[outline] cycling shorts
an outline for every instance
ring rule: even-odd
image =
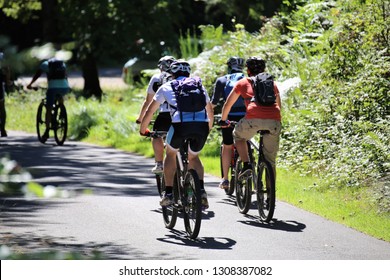
[[[222,143],[225,145],[231,145],[234,143],[233,138],[233,127],[229,127],[225,128],[222,128]],[[245,116],[228,116],[228,120],[237,122],[242,118]]]
[[[171,125],[171,116],[169,112],[161,112],[157,117],[155,120],[153,127],[153,131],[168,131]]]
[[[70,89],[68,88],[49,88],[46,93],[47,105],[51,106],[52,105],[54,104],[55,98],[58,94],[59,95],[63,97],[63,96],[70,92]]]
[[[207,139],[209,132],[209,127],[208,122],[185,122],[183,123],[173,123],[168,132],[166,140],[166,143],[170,146],[175,149],[179,149],[183,142],[188,139],[190,143],[189,147],[192,152],[197,153],[201,151]]]

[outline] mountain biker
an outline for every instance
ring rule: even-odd
[[[8,67],[2,67],[2,61],[4,57],[4,56],[3,52],[0,52],[0,136],[3,137],[7,137],[7,133],[5,129],[6,119],[5,99],[6,85],[10,85],[10,72]]]
[[[174,179],[174,175],[176,170],[176,155],[182,143],[185,139],[189,139],[189,150],[188,154],[189,164],[189,168],[194,168],[200,179],[201,190],[202,194],[202,203],[203,207],[208,208],[207,194],[204,188],[204,170],[199,154],[205,143],[212,125],[212,121],[209,117],[212,113],[212,107],[208,95],[202,85],[202,87],[205,98],[205,105],[203,110],[195,112],[181,112],[177,110],[178,102],[173,88],[173,84],[175,80],[180,81],[186,79],[190,76],[191,69],[189,63],[185,61],[176,61],[171,64],[169,70],[174,79],[173,81],[163,84],[156,93],[152,102],[147,109],[140,126],[140,134],[143,135],[147,132],[147,127],[154,113],[162,103],[167,102],[171,109],[172,124],[168,131],[166,139],[166,155],[164,161],[164,174],[166,189],[160,202],[160,206],[166,206],[172,204],[172,191]]]
[[[63,96],[71,91],[68,83],[66,71],[66,65],[64,61],[55,58],[51,58],[46,60],[42,61],[31,81],[27,86],[28,89],[33,89],[32,84],[44,73],[46,73],[48,82],[48,88],[46,92],[46,105],[49,108],[54,104],[56,95],[60,95]],[[46,110],[46,129],[42,137],[45,142],[49,137],[49,129],[51,121],[52,115],[51,110]]]
[[[262,58],[256,57],[249,57],[246,61],[247,72],[249,77],[245,78],[238,81],[232,91],[225,103],[222,109],[222,114],[220,122],[221,126],[228,126],[227,116],[232,106],[239,96],[243,97],[247,108],[245,117],[238,122],[233,131],[233,136],[238,153],[244,164],[243,168],[238,177],[251,175],[252,167],[249,161],[248,149],[245,141],[250,139],[260,130],[267,130],[271,133],[264,135],[264,145],[263,150],[265,158],[270,162],[273,167],[274,173],[276,178],[275,162],[279,145],[279,140],[281,128],[281,101],[278,88],[274,82],[274,92],[276,96],[276,102],[270,106],[266,106],[260,105],[253,101],[254,94],[252,80],[249,78],[265,71],[266,63]]]
[[[172,56],[165,56],[160,58],[157,65],[160,70],[160,73],[153,75],[150,80],[147,89],[147,94],[143,103],[138,117],[136,121],[137,124],[140,124],[145,114],[146,109],[152,101],[155,94],[159,87],[164,83],[172,79],[171,75],[167,72],[172,62],[177,60]],[[153,131],[167,131],[171,125],[171,117],[169,112],[169,108],[167,103],[162,103],[159,109],[159,113],[157,117],[154,122]],[[164,142],[162,138],[152,138],[152,145],[154,152],[155,161],[155,165],[152,170],[153,173],[163,173]]]
[[[229,58],[227,62],[228,74],[218,78],[217,79],[214,86],[214,93],[211,99],[213,110],[222,98],[225,103],[226,100],[236,82],[244,77],[243,70],[245,59],[234,56]],[[222,162],[222,179],[219,185],[220,188],[225,189],[229,188],[229,168],[231,163],[233,139],[232,133],[233,129],[232,127],[222,128],[222,152],[221,156]],[[243,98],[241,96],[233,106],[233,108],[229,113],[227,119],[230,121],[238,121],[245,116],[246,109]]]

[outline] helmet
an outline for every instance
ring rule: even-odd
[[[168,71],[169,68],[172,62],[176,61],[176,59],[172,56],[163,56],[165,57],[161,57],[157,64],[158,68],[162,71]]]
[[[250,71],[253,74],[257,74],[263,72],[264,72],[266,65],[265,60],[261,59],[263,58],[256,57],[252,56],[254,57],[249,57],[246,61],[246,66]]]
[[[229,74],[231,71],[242,72],[244,65],[244,61],[246,61],[242,58],[233,56],[234,57],[230,57],[227,62]]]
[[[169,72],[172,74],[179,73],[177,72],[182,72],[185,74],[190,74],[191,70],[190,64],[188,62],[184,61],[175,61],[170,65]]]

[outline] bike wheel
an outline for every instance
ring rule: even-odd
[[[236,167],[235,165],[237,161],[238,155],[237,149],[233,148],[230,169],[231,174],[230,179],[229,188],[224,190],[227,195],[231,195],[234,193],[235,187],[236,177],[236,173],[235,169]]]
[[[43,101],[39,104],[36,117],[36,127],[38,139],[41,143],[45,143],[47,139],[42,137],[44,133],[46,130],[46,121],[45,123],[46,115],[46,107],[44,103],[44,101]]]
[[[178,201],[178,195],[179,197],[178,190],[177,177],[175,173],[175,177],[173,189],[173,199],[174,203],[172,205],[168,206],[162,206],[162,210],[164,223],[167,229],[173,229],[176,223],[178,214],[178,207],[177,209]],[[162,191],[165,191],[165,182],[164,177],[163,175],[161,180],[162,184]]]
[[[183,216],[184,218],[185,228],[190,238],[193,239],[197,238],[200,230],[201,225],[202,213],[201,192],[200,187],[200,181],[198,175],[194,169],[189,169],[186,175],[184,187],[184,195],[185,203],[183,203],[184,211]]]
[[[238,178],[238,174],[239,174],[243,167],[243,162],[239,158],[236,163],[235,172],[236,176],[235,177],[236,201],[236,203],[240,213],[245,214],[249,211],[251,205],[252,185],[252,178],[251,176],[246,178],[240,179]]]
[[[273,217],[275,208],[276,193],[275,186],[275,179],[273,169],[269,162],[261,162],[259,168],[258,172],[257,187],[257,202],[259,215],[261,220],[265,222],[270,222]]]
[[[66,139],[68,126],[67,115],[66,109],[63,103],[58,103],[60,104],[56,104],[56,105],[53,116],[52,117],[53,121],[53,125],[55,140],[58,145],[63,145]]]
[[[160,176],[160,174],[156,174],[155,176],[156,180],[157,189],[160,196],[161,198],[162,192],[162,183],[163,177],[162,173]]]

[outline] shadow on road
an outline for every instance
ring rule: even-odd
[[[62,146],[57,146],[52,138],[45,144],[39,143],[35,136],[13,136],[10,142],[0,142],[0,157],[7,155],[13,160],[16,160],[20,165],[31,173],[35,181],[43,186],[50,185],[64,189],[71,189],[75,191],[81,192],[85,190],[91,191],[96,195],[131,196],[144,196],[157,195],[155,188],[144,188],[139,186],[154,183],[154,176],[144,176],[152,168],[152,161],[145,160],[145,157],[133,157],[127,156],[127,153],[113,149],[101,147],[75,142],[67,142]]]
[[[285,221],[274,219],[273,218],[271,223],[267,223],[263,222],[258,217],[251,215],[247,214],[244,216],[250,219],[250,220],[243,221],[239,221],[243,224],[249,225],[251,226],[265,228],[269,229],[285,231],[290,232],[303,232],[303,231],[306,227],[306,225],[302,223],[295,221],[291,221],[289,220]]]

